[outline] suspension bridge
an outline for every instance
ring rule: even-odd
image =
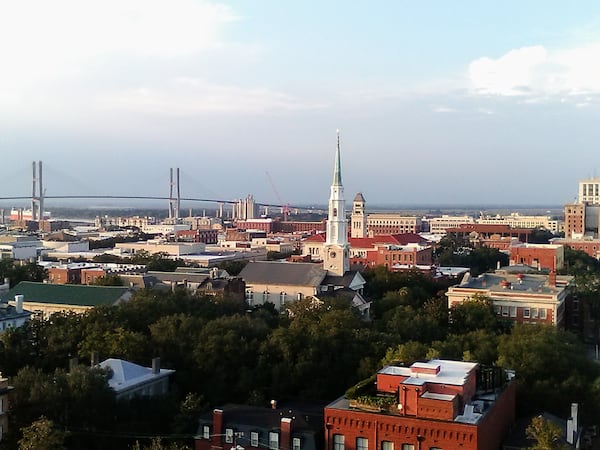
[[[17,196],[0,196],[0,201],[25,200],[30,201],[31,207],[31,216],[33,221],[44,218],[45,200],[79,199],[123,200],[158,200],[168,202],[168,210],[169,218],[180,218],[181,201],[196,203],[213,203],[217,205],[222,214],[223,205],[231,205],[233,209],[241,200],[227,200],[211,198],[181,197],[180,192],[180,173],[179,168],[170,168],[170,187],[168,196],[126,195],[46,195],[43,183],[43,168],[42,161],[32,162],[32,179],[31,177],[32,188],[31,195]],[[287,208],[292,208],[296,210],[307,209],[293,206],[268,203],[260,203],[256,202],[255,204],[260,207],[271,208],[281,208],[282,212]]]

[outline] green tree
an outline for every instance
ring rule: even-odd
[[[550,325],[516,325],[510,334],[499,336],[498,363],[503,368],[515,370],[517,375],[517,390],[519,399],[518,403],[525,414],[542,410],[558,414],[568,409],[572,402],[580,403],[586,408],[593,407],[590,395],[594,380],[599,376],[599,367],[588,359],[583,345],[575,335]]]
[[[390,364],[401,364],[405,366],[409,366],[417,361],[426,359],[427,355],[429,349],[427,345],[417,341],[408,341],[407,343],[401,344],[394,348],[390,348],[386,353],[384,358],[382,359],[381,364],[383,366]]]
[[[459,304],[453,305],[450,309],[450,329],[453,334],[462,334],[481,329],[496,331],[500,330],[500,324],[497,318],[491,299],[486,296],[477,294]]]
[[[148,445],[142,445],[138,440],[131,448],[131,450],[189,450],[190,447],[182,444],[172,442],[168,444],[163,443],[162,438],[153,438]]]
[[[124,284],[123,280],[119,275],[113,274],[115,275],[108,274],[107,275],[100,277],[95,280],[93,284],[97,286],[123,286]]]
[[[566,450],[569,448],[562,442],[563,434],[561,427],[551,421],[544,419],[541,415],[533,418],[526,430],[527,437],[534,440],[534,444],[527,449],[532,450]]]
[[[19,450],[58,450],[65,449],[65,444],[66,433],[58,429],[51,420],[48,419],[44,416],[42,416],[30,425],[21,429],[22,437],[18,443]]]

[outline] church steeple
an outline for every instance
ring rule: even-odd
[[[342,184],[341,165],[340,134],[338,129],[337,134],[337,141],[334,166],[333,181],[331,187],[327,225],[326,242],[324,248],[324,267],[329,273],[342,276],[349,269],[348,226],[345,209],[344,189]]]
[[[335,161],[334,166],[334,170],[332,186],[342,186],[341,164],[340,145],[340,133],[337,129],[337,141]]]

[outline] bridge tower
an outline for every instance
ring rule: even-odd
[[[35,161],[32,164],[32,195],[31,199],[32,221],[43,220],[44,216],[44,193],[42,173],[42,161],[37,161],[37,165]]]
[[[179,219],[180,203],[180,185],[179,178],[180,173],[179,168],[175,168],[175,173],[176,175],[174,180],[174,168],[170,168],[170,183],[169,206],[169,219]]]

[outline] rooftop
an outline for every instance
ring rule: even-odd
[[[384,367],[377,374],[383,374],[403,376],[408,377],[403,383],[416,384],[430,383],[456,385],[461,386],[465,384],[470,373],[478,367],[479,363],[445,360],[431,360],[426,363],[415,363],[409,367],[396,366],[392,365]]]
[[[63,285],[24,281],[19,283],[8,292],[7,298],[14,298],[15,295],[24,295],[24,301],[29,302],[72,305],[77,306],[87,306],[92,307],[102,305],[113,305],[123,298],[128,293],[129,287],[92,286],[76,285]]]

